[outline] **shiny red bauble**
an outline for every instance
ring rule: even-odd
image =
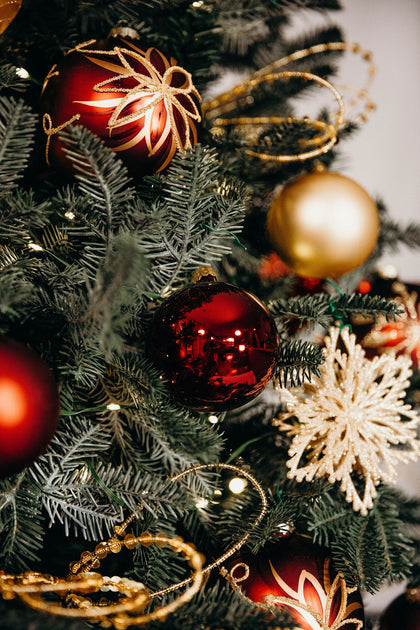
[[[381,618],[379,630],[420,630],[420,588],[415,589],[410,589],[405,593],[401,595],[392,601]]]
[[[47,365],[34,351],[19,343],[6,338],[0,338],[0,478],[10,475],[22,470],[44,452],[56,429],[59,416],[59,397],[55,380]]]
[[[252,601],[280,607],[287,611],[300,630],[325,630],[329,628],[351,630],[361,630],[364,626],[364,612],[359,590],[348,588],[343,577],[333,569],[330,557],[325,549],[313,544],[311,540],[305,537],[293,534],[280,537],[278,542],[268,544],[255,555],[244,549],[224,566],[228,570],[227,579]]]
[[[58,132],[69,124],[81,124],[98,136],[121,157],[131,174],[138,177],[160,171],[168,165],[177,151],[184,151],[195,146],[197,139],[197,124],[201,119],[199,105],[200,97],[193,85],[190,73],[179,67],[173,59],[169,60],[155,48],[142,48],[137,41],[116,35],[103,42],[91,41],[81,44],[67,53],[60,63],[52,67],[45,80],[41,100],[44,130],[47,137],[47,161],[68,175],[72,175],[72,166],[64,151]]]
[[[173,294],[157,312],[152,323],[150,339],[150,353],[155,363],[165,376],[171,396],[185,406],[201,410],[224,410],[241,406],[258,395],[270,381],[274,371],[278,341],[278,335],[274,321],[264,305],[250,293],[227,283],[201,281]]]

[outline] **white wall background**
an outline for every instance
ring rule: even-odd
[[[373,197],[381,196],[392,217],[398,220],[401,225],[405,225],[412,219],[420,222],[420,0],[342,0],[343,11],[319,15],[311,11],[306,12],[293,22],[292,33],[298,33],[329,22],[337,23],[343,30],[346,41],[359,43],[362,47],[372,52],[377,69],[377,74],[372,87],[371,94],[377,108],[359,132],[342,144],[343,159],[339,171],[358,181]],[[388,255],[382,262],[395,264],[402,281],[420,283],[420,254],[402,246],[397,255]],[[366,79],[366,66],[357,55],[346,54],[340,66],[341,70],[338,82],[355,84],[361,87]]]

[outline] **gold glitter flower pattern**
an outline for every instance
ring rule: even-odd
[[[364,621],[350,616],[361,608],[361,604],[357,602],[348,603],[348,595],[354,592],[357,588],[348,588],[342,574],[337,574],[331,583],[329,576],[329,570],[330,558],[326,558],[324,562],[323,581],[323,586],[316,576],[307,571],[302,571],[299,577],[298,589],[294,590],[284,581],[270,561],[271,573],[285,595],[270,595],[265,598],[266,602],[272,605],[280,605],[288,607],[299,616],[298,620],[304,627],[313,630],[339,630],[346,627],[358,630],[362,630]],[[338,602],[338,609],[333,614],[334,606]],[[313,592],[317,594],[315,607]]]
[[[390,483],[395,482],[397,464],[416,460],[420,452],[420,441],[415,438],[419,419],[410,405],[404,403],[404,397],[411,373],[411,360],[405,356],[396,357],[385,355],[368,360],[362,347],[356,343],[356,337],[345,328],[341,333],[337,328],[331,328],[325,342],[325,362],[321,367],[321,376],[313,378],[312,382],[294,390],[280,389],[280,398],[287,406],[287,411],[273,420],[273,424],[292,438],[287,465],[290,469],[287,475],[299,481],[327,477],[330,483],[340,482],[340,487],[355,510],[365,515],[372,506],[377,486],[381,480]],[[354,476],[365,479],[364,490],[361,497],[354,483]],[[337,346],[340,336],[346,351],[341,351]],[[291,422],[291,418],[297,418],[298,422]]]
[[[111,72],[113,76],[94,85],[93,91],[111,94],[110,99],[74,102],[95,108],[114,109],[107,124],[110,136],[115,129],[136,121],[142,122],[136,135],[120,145],[113,147],[113,151],[123,151],[131,148],[144,141],[151,156],[159,152],[166,143],[170,141],[170,150],[159,170],[164,169],[172,159],[177,149],[184,153],[186,149],[194,147],[197,139],[196,123],[202,121],[199,109],[200,96],[193,84],[191,74],[178,65],[171,65],[164,55],[154,48],[143,51],[130,42],[126,44],[131,48],[115,46],[111,51],[93,50],[85,47],[92,42],[87,42],[77,47],[91,62]],[[152,56],[159,58],[159,65],[165,70],[161,73],[152,61]],[[158,127],[160,131],[158,141],[154,137]],[[162,124],[162,104],[166,115]]]

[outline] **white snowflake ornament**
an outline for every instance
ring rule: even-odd
[[[396,464],[416,460],[420,453],[420,442],[416,437],[419,420],[416,413],[408,404],[404,404],[404,398],[411,374],[411,360],[405,356],[396,357],[387,355],[366,359],[364,350],[356,341],[356,337],[346,328],[341,331],[333,326],[325,340],[325,363],[320,367],[321,375],[302,387],[291,390],[280,389],[280,399],[287,404],[287,411],[273,420],[273,424],[292,438],[287,465],[290,469],[287,475],[299,481],[327,477],[330,483],[341,482],[340,489],[346,493],[346,501],[353,503],[353,509],[365,515],[372,506],[378,484],[382,480],[388,483],[394,483],[396,478]],[[359,495],[354,482],[355,477],[364,478],[365,482],[363,496]],[[341,334],[346,353],[336,347]],[[297,417],[298,423],[292,424],[287,420]]]

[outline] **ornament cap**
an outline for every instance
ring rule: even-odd
[[[201,267],[194,272],[192,279],[193,283],[204,282],[217,282],[217,277],[216,272],[210,267],[205,266]]]
[[[140,36],[138,32],[133,28],[128,26],[120,25],[112,28],[109,33],[108,37],[120,37],[124,38],[126,37],[139,40]]]
[[[406,591],[406,598],[409,602],[413,603],[420,604],[420,586],[409,588]]]
[[[323,163],[319,161],[316,161],[313,168],[311,172],[320,173],[326,172],[327,169]]]

